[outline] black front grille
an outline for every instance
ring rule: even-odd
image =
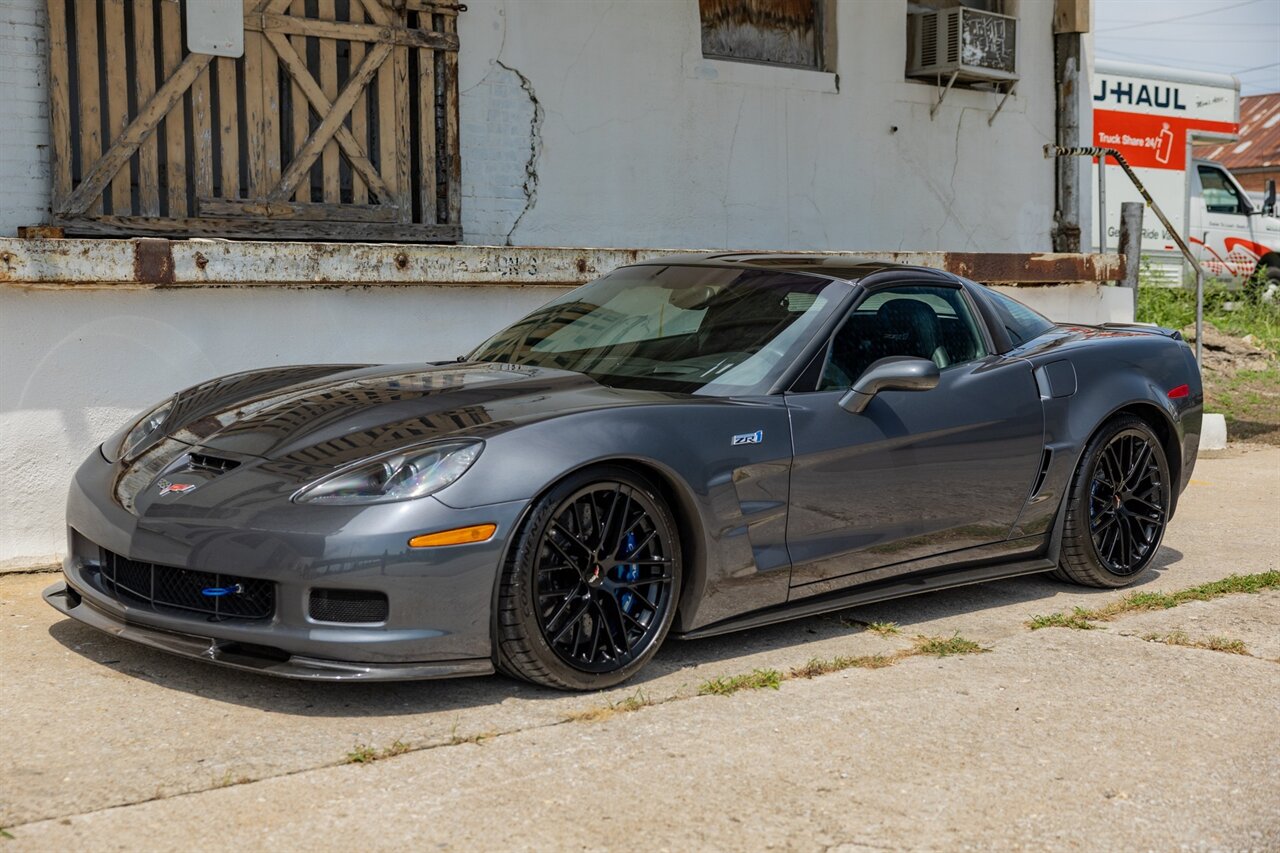
[[[104,589],[121,599],[148,605],[158,610],[172,608],[228,619],[264,619],[273,616],[275,599],[275,584],[269,581],[218,573],[203,572],[136,561],[105,551],[101,573]]]
[[[329,589],[316,589],[311,591],[309,611],[311,618],[319,621],[353,623],[374,623],[386,621],[389,609],[388,597],[384,593],[353,590]]]

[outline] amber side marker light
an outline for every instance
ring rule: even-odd
[[[487,523],[416,536],[409,540],[409,546],[415,548],[456,545],[488,541],[494,534],[498,525],[491,523]]]

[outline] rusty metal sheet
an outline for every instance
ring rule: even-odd
[[[613,248],[457,246],[145,239],[121,240],[0,239],[0,285],[34,288],[136,288],[306,286],[532,286],[565,287],[584,283],[625,264],[656,257],[694,253],[688,250]],[[1023,284],[1116,280],[1122,275],[1120,255],[917,252],[802,252],[789,254],[838,258],[849,262],[886,261],[944,269],[984,283]]]

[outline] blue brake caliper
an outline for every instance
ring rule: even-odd
[[[636,582],[639,577],[639,566],[635,564],[624,564],[619,566],[619,580],[623,582]],[[619,598],[620,605],[624,612],[630,614],[635,601],[635,596],[630,590],[622,592]],[[637,544],[635,532],[629,532],[625,538],[623,552],[625,556],[632,556]]]

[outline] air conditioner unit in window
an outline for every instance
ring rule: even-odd
[[[1017,80],[1016,53],[1017,18],[963,7],[955,7],[942,10],[914,14],[907,76],[949,78],[954,74],[956,80],[980,82],[1011,82]]]

